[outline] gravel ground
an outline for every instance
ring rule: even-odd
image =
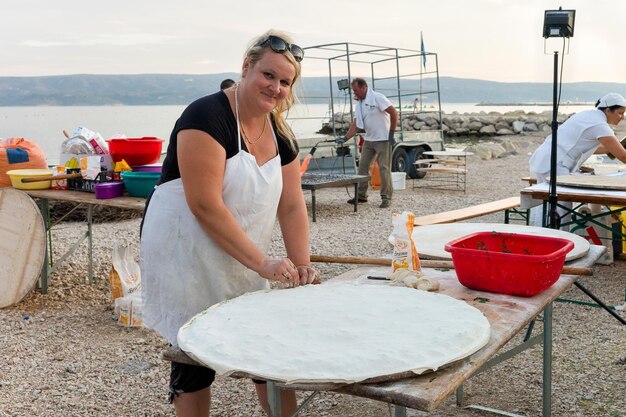
[[[34,291],[17,305],[0,310],[0,417],[61,416],[174,416],[173,408],[166,402],[169,365],[158,357],[167,344],[155,334],[145,329],[120,327],[114,322],[108,276],[111,265],[111,248],[114,243],[133,243],[137,252],[139,218],[108,221],[94,225],[95,285],[86,284],[86,249],[81,249],[52,276],[47,296]],[[541,142],[539,137],[511,137],[504,139],[519,143],[521,153],[500,159],[484,161],[472,156],[468,161],[467,192],[418,189],[408,180],[406,190],[396,192],[390,209],[378,209],[379,195],[372,191],[369,203],[360,205],[357,214],[345,203],[353,189],[324,189],[317,194],[318,221],[311,224],[312,253],[323,255],[380,257],[391,252],[386,240],[391,230],[391,211],[410,210],[420,216],[516,195],[525,184],[519,179],[528,174],[528,154]],[[626,336],[623,326],[601,309],[568,303],[554,303],[554,349],[552,410],[554,416],[626,416],[626,366],[617,359],[626,354]],[[529,416],[541,416],[541,346],[535,346],[514,358],[470,380],[465,386],[466,401]],[[212,416],[263,416],[249,381],[218,377],[214,389]],[[390,415],[388,405],[374,401],[326,392],[316,396],[302,416],[373,417]],[[595,267],[595,276],[581,278],[582,283],[609,304],[618,306],[624,302],[625,261],[618,261],[611,265]],[[67,248],[72,238],[83,226],[77,223],[61,223],[54,232],[54,252]],[[452,396],[432,416],[477,416],[485,413],[455,407]],[[352,267],[337,264],[317,264],[325,279],[332,277]],[[277,230],[272,249],[275,255],[284,254]],[[473,221],[502,222],[502,215],[493,214]],[[571,288],[566,297],[587,300],[579,290]],[[409,416],[422,416],[426,413],[409,410]],[[310,206],[310,192],[304,196]],[[308,394],[299,393],[301,400]]]

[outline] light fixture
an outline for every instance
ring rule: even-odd
[[[573,36],[574,32],[575,14],[575,10],[562,10],[561,7],[557,10],[546,10],[544,15],[543,36],[544,38],[555,37],[560,37],[569,38]]]

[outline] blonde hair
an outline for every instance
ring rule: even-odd
[[[294,148],[295,135],[285,119],[286,115],[290,109],[297,101],[297,97],[295,91],[295,86],[301,76],[301,67],[300,63],[296,61],[290,51],[286,51],[283,55],[288,59],[295,69],[296,73],[292,81],[291,87],[288,96],[277,105],[272,111],[278,133],[289,141],[289,145]],[[247,58],[251,68],[271,49],[269,42],[262,46],[256,46],[265,40],[270,36],[275,36],[280,38],[290,44],[293,42],[291,37],[283,32],[274,30],[270,30],[262,35],[254,39],[249,45],[244,55],[244,59]]]

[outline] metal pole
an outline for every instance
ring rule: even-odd
[[[552,375],[552,303],[549,303],[544,310],[543,329],[543,404],[542,417],[551,417]]]
[[[576,281],[574,284],[582,291],[610,314],[619,321],[622,325],[626,325],[626,320],[624,319],[618,314],[610,307],[603,302],[580,283]]]
[[[94,281],[93,272],[93,240],[92,236],[93,234],[92,229],[93,207],[90,203],[87,207],[87,225],[88,231],[87,229],[88,239],[88,256],[89,260],[88,273],[88,280],[90,285],[93,285]]]
[[[270,417],[282,417],[281,402],[281,394],[280,390],[275,382],[271,381],[267,381],[267,387],[268,403],[270,410]]]
[[[550,167],[550,178],[549,182],[550,186],[549,203],[549,224],[551,229],[559,229],[560,225],[560,219],[557,210],[558,198],[556,190],[556,180],[557,174],[556,169],[557,147],[557,139],[558,123],[557,119],[558,113],[557,101],[558,79],[558,51],[554,51],[554,70],[553,95],[552,130],[551,152]]]

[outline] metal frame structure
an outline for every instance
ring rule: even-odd
[[[396,142],[393,149],[392,164],[393,171],[404,171],[412,178],[418,178],[424,175],[415,170],[413,163],[421,157],[422,152],[433,150],[444,150],[442,129],[414,131],[404,130],[403,121],[408,112],[431,113],[442,127],[442,117],[437,54],[418,50],[345,42],[340,42],[304,47],[306,60],[326,61],[329,89],[328,97],[304,97],[315,99],[328,99],[331,121],[335,120],[336,105],[343,99],[348,101],[350,117],[354,118],[354,110],[348,83],[346,88],[344,78],[352,80],[354,74],[368,79],[371,88],[384,94],[398,107],[400,121],[396,134]],[[433,95],[437,96],[432,108],[423,108],[423,98]],[[346,132],[342,129],[338,129],[332,122],[332,134],[337,137]],[[435,63],[431,65],[433,70],[427,71],[424,64],[428,58]],[[420,109],[406,107],[406,103],[420,103]],[[424,92],[424,78],[427,78],[429,88]],[[336,84],[338,80],[343,80],[343,90]],[[357,154],[357,144],[353,144],[353,151]],[[354,70],[365,67],[360,73]]]

